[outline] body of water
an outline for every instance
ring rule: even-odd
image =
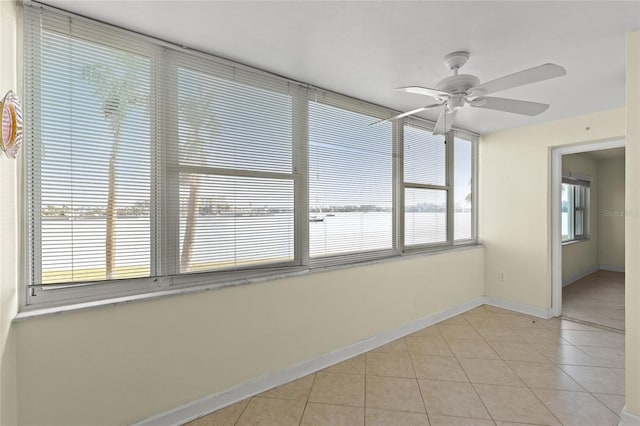
[[[294,256],[294,235],[293,218],[291,214],[280,213],[268,216],[201,216],[197,218],[196,231],[190,270],[215,269],[232,267],[238,265],[291,260]],[[75,271],[105,268],[105,218],[97,218],[73,220],[43,218],[42,223],[42,263],[43,275],[56,271]],[[369,250],[390,249],[393,243],[392,213],[388,212],[337,212],[332,217],[320,212],[313,215],[324,220],[309,223],[310,257],[316,257]],[[136,273],[148,274],[151,243],[149,233],[149,218],[120,218],[116,220],[115,257],[116,277],[118,268],[143,267]],[[443,242],[446,237],[446,213],[417,212],[405,214],[405,240],[407,245]],[[471,237],[471,212],[455,212],[456,240]],[[184,237],[184,220],[180,227],[180,246]]]

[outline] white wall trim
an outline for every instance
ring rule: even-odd
[[[280,370],[261,376],[222,392],[212,395],[140,421],[134,426],[169,426],[180,425],[242,400],[338,363],[376,348],[397,339],[462,313],[486,303],[486,298],[478,297],[462,304],[433,314],[411,322],[395,329],[388,331],[337,350]],[[502,304],[493,306],[505,307]],[[516,305],[521,308],[526,305]],[[522,312],[518,309],[512,309]]]
[[[553,317],[551,309],[540,308],[529,305],[522,304],[514,302],[487,296],[484,296],[484,302],[485,304],[533,316],[545,319],[549,319]]]
[[[566,278],[562,282],[562,288],[576,281],[602,269],[602,266],[597,264],[578,272],[573,274]]]
[[[618,425],[619,426],[639,426],[640,424],[640,416],[633,414],[628,411],[627,412],[626,405],[621,412],[620,415],[620,421]]]
[[[602,264],[598,266],[600,266],[600,270],[616,272],[625,272],[625,267],[623,264],[622,266],[618,265],[606,265]]]

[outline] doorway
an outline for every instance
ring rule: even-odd
[[[552,150],[551,214],[552,230],[552,314],[617,330],[624,329],[624,141],[616,140],[556,148]]]

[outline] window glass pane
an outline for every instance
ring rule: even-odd
[[[578,237],[583,237],[584,235],[583,223],[584,219],[584,214],[583,210],[576,210],[575,213],[575,236]]]
[[[445,137],[442,135],[433,135],[429,131],[416,127],[404,125],[404,182],[411,183],[438,185],[442,186],[446,185],[446,150]]]
[[[180,226],[179,235],[180,253],[179,272],[186,272],[243,268],[261,264],[286,262],[294,259],[294,186],[292,172],[292,100],[289,95],[259,87],[231,81],[187,68],[179,67],[177,75],[178,99],[178,134],[180,178]],[[281,179],[260,175],[264,172],[283,174]],[[228,169],[229,176],[216,174],[216,169]],[[212,66],[211,73],[230,71]],[[235,78],[235,72],[225,72],[226,78]],[[206,169],[211,169],[210,174],[194,174]],[[197,171],[187,169],[194,166],[200,167]],[[206,69],[208,63],[198,65]]]
[[[178,70],[179,133],[180,147],[179,161],[183,165],[205,166],[223,168],[290,173],[292,169],[292,101],[289,95],[219,78],[183,67]]]
[[[294,226],[293,179],[274,179],[228,176],[182,174],[180,181],[180,240],[181,272],[194,272],[208,270],[233,269],[267,263],[285,262],[294,259]],[[189,241],[185,243],[185,235],[191,235]],[[190,254],[185,259],[185,250]]]
[[[454,143],[454,237],[455,240],[462,240],[472,238],[472,142],[461,139],[455,138]]]
[[[138,277],[150,275],[150,126],[149,96],[150,90],[150,59],[103,45],[44,30],[42,37],[40,119],[39,160],[33,167],[40,172],[41,209],[35,215],[40,218],[42,279],[43,284]]]
[[[562,241],[568,241],[574,239],[574,185],[563,183],[561,190],[562,214]]]
[[[431,243],[446,242],[447,236],[446,191],[442,190],[423,189],[415,188],[405,188],[405,245],[427,244]]]
[[[309,102],[309,192],[310,214],[309,232],[310,257],[318,257],[337,254],[393,248],[392,187],[392,124],[387,122],[376,126],[369,126],[376,118],[317,102]]]

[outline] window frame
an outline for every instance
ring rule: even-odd
[[[25,141],[38,140],[38,147],[26,142],[28,153],[22,156],[22,169],[25,174],[31,175],[33,192],[25,195],[22,204],[24,223],[22,223],[24,247],[30,249],[24,250],[21,271],[26,288],[24,292],[19,292],[19,303],[22,309],[30,306],[45,307],[69,304],[137,294],[157,290],[162,280],[157,278],[157,265],[158,245],[153,243],[159,239],[156,225],[159,213],[158,200],[153,199],[152,195],[155,189],[154,171],[158,166],[157,143],[154,128],[161,125],[156,119],[157,103],[160,96],[159,89],[162,85],[156,84],[149,94],[150,134],[150,227],[149,231],[150,249],[149,277],[53,284],[33,284],[34,276],[42,276],[42,248],[40,215],[33,213],[41,209],[40,176],[34,170],[40,171],[41,157],[35,148],[41,147],[41,133],[32,132],[33,128],[40,129],[38,122],[41,118],[40,108],[32,108],[25,118]],[[40,33],[47,31],[53,32],[110,48],[126,51],[136,55],[148,57],[150,64],[150,81],[159,72],[163,50],[161,46],[150,43],[143,38],[134,37],[126,42],[118,42],[107,34],[113,31],[111,26],[58,11],[50,12],[45,7],[29,7],[24,16],[24,28],[40,24]],[[29,95],[36,95],[40,93],[42,67],[39,62],[29,69],[33,72],[29,75],[25,66],[24,86],[26,95],[24,100],[25,105],[29,105]],[[34,15],[48,13],[47,19],[38,19]],[[81,25],[71,28],[71,19]],[[68,23],[66,32],[62,32],[65,19]],[[23,184],[27,184],[27,178],[23,175],[22,180]],[[23,31],[23,39],[25,34],[30,31]],[[36,48],[41,52],[41,45]]]
[[[478,234],[478,207],[479,203],[478,188],[478,136],[470,132],[454,128],[445,134],[446,152],[446,185],[432,185],[404,182],[404,125],[407,124],[432,133],[435,123],[416,117],[411,117],[397,121],[397,143],[398,170],[396,174],[396,186],[398,194],[397,208],[400,213],[397,218],[399,225],[399,232],[401,253],[414,253],[425,252],[468,245],[477,244]],[[440,242],[411,245],[404,244],[405,231],[404,196],[405,188],[446,190],[447,198],[447,214],[446,241]],[[471,191],[472,195],[471,204],[471,238],[455,240],[455,142],[457,138],[471,143]]]
[[[312,259],[307,249],[307,266],[311,269],[315,269],[350,264],[354,264],[393,257],[401,254],[400,245],[398,240],[397,205],[397,191],[393,181],[391,185],[392,191],[391,203],[392,207],[392,247],[388,249],[368,250],[368,251],[329,255]],[[312,88],[308,93],[308,102],[317,102],[355,113],[370,116],[373,122],[384,119],[397,113],[396,111],[376,105],[367,103],[342,95],[316,88]],[[392,180],[396,180],[398,171],[397,156],[397,148],[400,144],[396,130],[399,125],[399,121],[394,121],[391,133],[391,146]],[[309,167],[308,159],[309,155],[309,141],[307,136],[306,156],[307,160],[307,167],[306,171],[308,183]],[[309,192],[307,186],[307,198],[306,203],[308,213],[309,210]],[[306,234],[307,248],[309,244],[308,230]]]
[[[426,187],[445,190],[447,195],[447,239],[443,242],[404,246],[404,190],[414,184],[404,182],[404,126],[407,122],[431,132],[436,124],[419,116],[394,121],[392,129],[392,248],[363,253],[330,255],[314,260],[309,256],[309,101],[318,101],[339,108],[381,119],[396,115],[397,111],[278,76],[215,56],[190,50],[124,29],[114,27],[47,6],[35,4],[25,8],[23,39],[31,26],[46,21],[39,16],[45,14],[81,23],[85,31],[74,28],[71,35],[107,46],[131,51],[131,46],[140,45],[140,51],[132,51],[150,58],[153,91],[150,95],[151,137],[150,277],[47,285],[32,285],[31,271],[41,267],[40,237],[36,227],[30,233],[29,212],[37,208],[39,187],[37,177],[31,181],[31,189],[27,187],[27,174],[33,171],[27,160],[27,155],[22,156],[21,184],[25,190],[20,200],[21,226],[21,257],[20,273],[24,288],[19,291],[20,311],[72,309],[76,306],[104,305],[125,300],[140,299],[162,295],[230,286],[348,265],[355,266],[377,261],[477,244],[478,198],[478,135],[455,128],[446,134],[446,185]],[[294,181],[294,260],[286,262],[258,265],[234,270],[176,273],[179,268],[179,236],[168,235],[170,217],[166,204],[171,202],[171,193],[179,179],[178,169],[166,161],[169,141],[177,142],[177,138],[170,135],[172,118],[166,105],[167,81],[181,63],[175,59],[188,58],[187,68],[196,63],[230,66],[250,75],[264,76],[280,85],[286,84],[292,100],[292,172],[285,177]],[[454,143],[456,137],[472,143],[472,214],[471,239],[454,240]],[[25,93],[38,92],[38,75],[27,76],[25,64]],[[29,132],[38,132],[39,126],[28,113],[25,141],[30,140]],[[197,71],[217,77],[209,68]],[[26,109],[31,107],[29,97],[25,96]],[[38,49],[33,38],[29,49]],[[32,153],[31,161],[39,161],[36,153]],[[116,31],[116,36],[101,36]],[[33,148],[27,141],[25,151]],[[128,40],[120,45],[123,34]],[[30,67],[40,69],[37,63]]]
[[[563,176],[561,185],[570,185],[570,195],[571,199],[568,208],[568,224],[569,238],[561,241],[561,244],[565,245],[590,240],[591,193],[591,178],[587,176],[579,175],[575,173],[568,173]],[[576,233],[576,218],[578,210],[582,212],[582,233]],[[581,198],[581,202],[577,202],[577,198]]]
[[[179,138],[177,133],[179,116],[178,110],[165,109],[165,120],[175,132],[160,142],[165,152],[162,171],[164,188],[161,197],[175,207],[165,209],[165,223],[162,227],[165,236],[164,249],[165,256],[160,263],[166,268],[160,273],[170,277],[170,285],[174,286],[190,282],[184,276],[202,275],[207,276],[260,273],[266,271],[302,265],[302,257],[298,247],[299,241],[298,235],[302,222],[300,213],[296,207],[302,192],[297,189],[306,174],[300,156],[296,156],[296,122],[300,121],[296,116],[295,106],[301,93],[289,84],[278,81],[278,84],[264,84],[258,79],[251,79],[252,71],[238,70],[229,64],[224,64],[214,58],[195,58],[182,52],[167,49],[165,53],[164,71],[172,82],[169,89],[178,94],[177,74],[181,67],[216,78],[290,96],[292,108],[292,132],[291,169],[290,173],[221,167],[180,164],[178,156],[170,155],[179,151]],[[291,180],[293,184],[294,216],[294,243],[293,260],[260,264],[213,271],[180,272],[180,230],[179,226],[180,216],[179,211],[180,199],[180,177],[181,173],[191,173],[206,176],[220,176],[243,177],[259,179],[274,179]],[[275,86],[281,86],[278,91]]]

